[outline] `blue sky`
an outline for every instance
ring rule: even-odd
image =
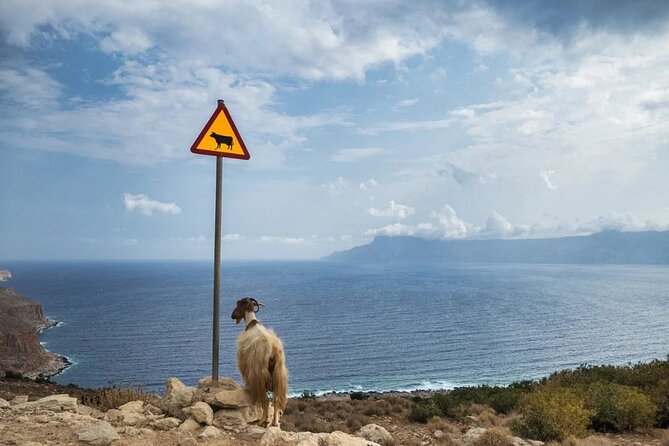
[[[215,159],[190,153],[189,147],[221,99],[225,99],[252,157],[249,161],[225,160],[224,176],[223,257],[239,259],[314,258],[371,241],[377,235],[413,235],[430,238],[524,238],[588,234],[607,229],[630,231],[669,229],[669,45],[669,4],[652,1],[524,1],[414,1],[155,2],[21,1],[6,0],[0,6],[0,259],[210,259],[212,250]]]

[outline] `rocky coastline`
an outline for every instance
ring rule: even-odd
[[[4,375],[7,371],[21,374],[27,377],[34,378],[41,376],[47,377],[57,375],[67,368],[71,363],[66,357],[50,352],[41,345],[39,335],[43,331],[56,326],[57,322],[46,317],[40,304],[19,294],[8,288],[0,287],[0,374]]]

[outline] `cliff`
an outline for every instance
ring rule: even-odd
[[[416,237],[378,237],[370,244],[331,254],[325,260],[371,262],[400,261],[398,262],[511,263],[578,264],[669,264],[669,231],[627,232],[605,231],[598,234],[547,239],[461,240],[428,240]]]
[[[26,376],[35,377],[41,374],[46,375],[54,375],[67,366],[66,359],[46,351],[39,342],[39,331],[53,326],[53,322],[47,319],[40,304],[26,298],[7,288],[0,287],[0,374],[4,375],[7,370],[21,373]]]

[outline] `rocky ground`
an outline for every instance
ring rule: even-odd
[[[258,425],[258,412],[250,405],[245,393],[233,379],[223,378],[215,388],[209,378],[203,378],[196,387],[188,387],[175,378],[170,378],[164,395],[129,402],[104,411],[81,404],[81,400],[92,400],[91,391],[71,387],[25,381],[0,380],[0,445],[24,446],[57,445],[98,445],[235,446],[257,445],[266,446],[391,446],[502,446],[496,442],[503,436],[507,446],[542,446],[544,443],[512,437],[504,425],[507,420],[482,414],[459,423],[436,419],[427,424],[411,423],[402,408],[407,399],[396,395],[377,395],[365,401],[352,401],[341,394],[336,400],[330,399],[306,401],[298,399],[291,401],[284,417],[284,431],[274,428],[266,429]],[[624,435],[601,435],[570,443],[563,446],[669,446],[667,431],[655,430],[643,433]],[[329,433],[289,432],[305,425],[310,417],[314,419],[339,419],[342,430]],[[314,430],[324,426],[314,424]],[[326,430],[333,430],[331,423]]]

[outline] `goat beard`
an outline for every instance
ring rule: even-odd
[[[241,318],[237,318],[236,321],[236,325],[238,325],[241,321],[242,319]]]

